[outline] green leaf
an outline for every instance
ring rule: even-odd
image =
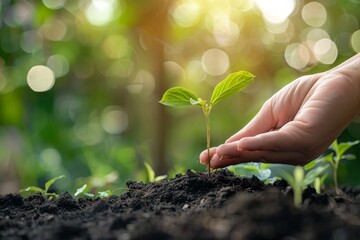
[[[101,198],[109,197],[111,195],[111,191],[109,190],[105,190],[107,191],[100,191],[98,192],[98,196]]]
[[[210,103],[212,106],[216,104],[224,98],[237,92],[241,90],[245,87],[252,82],[255,76],[250,73],[246,71],[241,71],[230,74],[224,80],[217,84],[213,91]]]
[[[349,149],[353,146],[359,143],[360,142],[358,139],[357,141],[351,142],[345,142],[338,144],[338,155],[341,156]]]
[[[167,178],[169,176],[165,175],[159,175],[161,176],[156,176],[154,179],[155,182],[158,182]]]
[[[261,170],[268,169],[271,165],[272,164],[266,163],[261,163],[259,170],[260,169]]]
[[[61,176],[56,177],[52,179],[51,179],[45,183],[45,193],[47,193],[51,185],[56,181],[60,179],[65,178],[65,175],[61,175]]]
[[[144,165],[145,165],[148,177],[148,181],[150,182],[154,182],[155,178],[155,173],[153,169],[149,163],[145,162],[144,161]]]
[[[310,162],[305,165],[304,168],[305,170],[309,170],[313,168],[317,163],[317,162],[318,161],[314,160]]]
[[[199,99],[194,93],[187,89],[182,87],[174,87],[169,89],[163,94],[162,98],[159,102],[164,105],[174,107],[182,107],[193,106],[197,99]],[[200,103],[196,103],[196,105],[200,105]]]
[[[76,197],[81,194],[84,193],[85,188],[86,190],[87,184],[85,184],[80,188],[78,188],[74,195]]]
[[[59,195],[55,193],[45,193],[45,196],[50,200],[55,199],[59,197]]]
[[[305,176],[304,182],[305,186],[309,185],[313,182],[314,182],[316,178],[320,176],[328,167],[330,165],[323,165],[325,166],[320,166],[309,171]]]
[[[25,192],[38,192],[42,194],[43,192],[43,190],[41,188],[33,186],[30,186],[24,189],[22,189],[21,188],[20,193]]]
[[[295,188],[296,183],[293,175],[283,169],[279,168],[281,169],[278,169],[278,173],[279,177],[283,179],[293,188]]]
[[[96,196],[94,194],[86,192],[84,192],[83,195],[89,198],[93,198]]]
[[[341,160],[356,160],[356,155],[352,154],[344,154],[341,158]]]
[[[202,98],[198,98],[198,100],[196,100],[191,98],[190,101],[191,105],[199,105],[203,106],[206,105],[207,101],[205,100],[200,99]]]
[[[334,153],[331,153],[325,156],[321,159],[321,162],[326,162],[330,163],[334,168],[335,163],[334,162]]]

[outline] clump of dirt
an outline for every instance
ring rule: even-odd
[[[206,173],[195,173],[188,170],[185,175],[179,174],[173,179],[147,184],[130,180],[127,184],[129,190],[119,196],[112,196],[102,199],[75,199],[68,193],[62,194],[58,199],[50,201],[38,195],[25,198],[15,194],[9,194],[0,197],[0,239],[360,239],[360,189],[343,189],[342,196],[337,196],[331,191],[319,195],[312,188],[308,188],[303,192],[304,202],[302,208],[294,208],[292,201],[292,193],[285,181],[278,181],[271,185],[266,185],[255,177],[249,178],[238,177],[226,170],[220,170],[212,173],[210,178]]]

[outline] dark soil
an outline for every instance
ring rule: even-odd
[[[285,181],[278,181],[271,185],[265,185],[256,178],[245,178],[237,177],[225,170],[213,172],[210,179],[205,173],[194,173],[189,171],[184,175],[178,175],[173,179],[147,184],[131,181],[127,183],[129,190],[120,196],[113,196],[103,199],[75,199],[68,193],[63,194],[60,198],[51,201],[37,195],[26,198],[11,194],[0,196],[0,239],[187,239],[304,239],[360,239],[360,189],[343,189],[344,194],[337,196],[332,192],[324,193],[319,195],[311,188],[306,189],[304,193],[304,202],[302,208],[294,208],[292,200],[292,194]]]

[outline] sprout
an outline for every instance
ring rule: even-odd
[[[210,101],[204,100],[196,96],[196,94],[186,88],[178,87],[171,88],[164,93],[160,103],[168,106],[180,108],[180,107],[197,106],[201,107],[203,112],[205,116],[206,123],[207,141],[208,165],[208,173],[210,177],[210,173],[210,113],[214,105],[218,103],[226,97],[240,91],[253,81],[255,76],[248,72],[244,71],[240,71],[228,75],[225,79],[215,86]]]
[[[54,183],[55,182],[63,178],[65,178],[65,175],[62,175],[51,179],[45,183],[45,189],[42,189],[38,187],[34,186],[30,186],[26,188],[20,190],[20,193],[39,193],[50,200],[54,198],[58,198],[59,197],[58,194],[49,192],[49,189]]]

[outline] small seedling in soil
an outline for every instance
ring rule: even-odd
[[[340,190],[338,186],[338,169],[340,161],[344,159],[348,160],[352,160],[356,159],[355,155],[351,154],[345,154],[345,152],[351,148],[353,146],[359,143],[360,142],[359,140],[351,142],[343,142],[339,144],[336,139],[329,148],[335,151],[331,153],[320,159],[321,162],[328,162],[333,168],[333,174],[334,184],[335,190],[338,195],[340,194]]]
[[[288,182],[292,189],[293,190],[294,206],[299,208],[301,206],[302,202],[302,194],[306,187],[311,184],[315,182],[318,177],[325,171],[328,166],[326,165],[324,166],[320,166],[311,170],[305,174],[304,168],[300,166],[295,167],[292,175],[287,172],[283,171],[280,172],[280,176]]]
[[[180,108],[180,107],[197,106],[201,107],[206,119],[207,144],[208,160],[208,173],[210,177],[210,173],[210,113],[213,107],[222,100],[226,97],[240,91],[253,81],[255,76],[250,73],[246,71],[239,71],[229,75],[222,81],[216,85],[212,93],[210,101],[204,100],[191,91],[185,88],[181,87],[174,87],[167,90],[163,95],[160,103],[168,106]]]
[[[147,178],[148,182],[148,183],[153,182],[157,182],[163,180],[167,178],[167,175],[165,175],[155,176],[155,172],[152,167],[148,162],[144,162],[144,164],[146,169],[148,180]]]
[[[32,194],[39,193],[50,200],[59,197],[58,194],[49,192],[49,189],[54,183],[55,182],[63,178],[65,178],[65,175],[62,175],[51,179],[45,183],[45,189],[42,189],[38,187],[34,186],[30,186],[26,188],[20,190],[20,193],[25,193]]]
[[[242,163],[244,164],[240,164],[228,167],[228,169],[236,175],[241,176],[251,177],[252,175],[256,176],[259,180],[264,181],[265,184],[272,183],[278,178],[274,177],[271,177],[271,169],[269,169],[270,165],[271,164],[265,163]]]
[[[109,190],[103,191],[99,191],[97,195],[94,194],[90,192],[86,191],[87,187],[87,184],[84,184],[81,188],[77,189],[76,193],[75,191],[74,197],[78,197],[83,196],[90,198],[94,198],[96,197],[103,198],[107,197],[111,195],[111,191]]]

